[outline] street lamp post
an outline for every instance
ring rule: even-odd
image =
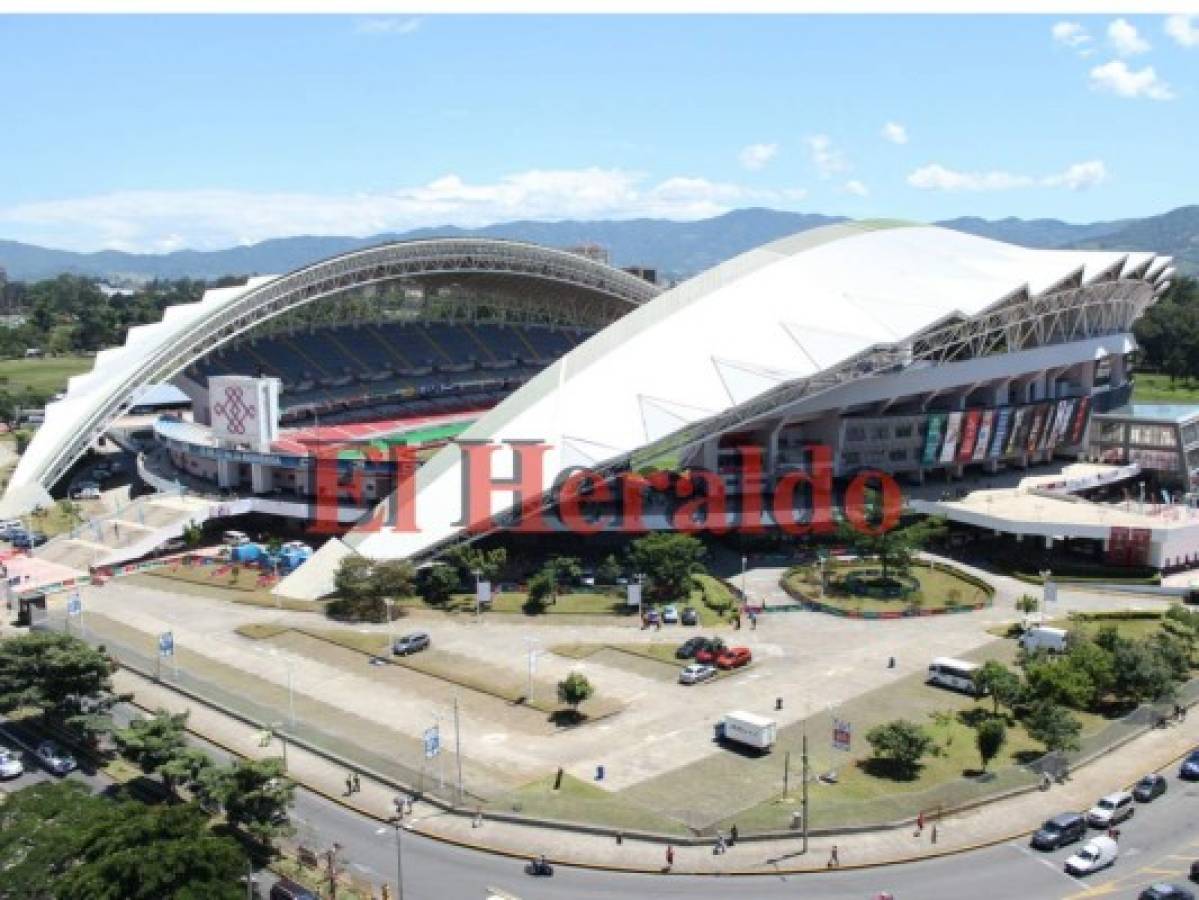
[[[393,801],[394,806],[396,810],[396,814],[393,820],[396,838],[397,888],[396,900],[403,900],[403,880],[402,857],[402,835],[405,804],[403,798],[397,796]]]
[[[395,632],[395,622],[394,611],[395,599],[389,597],[384,599],[387,613],[388,627],[388,631],[391,647],[394,649],[396,637]]]
[[[287,771],[288,767],[287,737],[286,733],[282,731],[283,722],[274,722],[271,726],[273,733],[279,737],[282,745],[282,756],[284,771]]]
[[[476,622],[480,621],[481,615],[481,607],[480,584],[482,570],[476,567],[472,572],[475,578]]]

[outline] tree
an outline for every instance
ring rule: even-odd
[[[1130,703],[1138,704],[1146,701],[1171,698],[1175,691],[1175,674],[1170,661],[1160,655],[1161,645],[1148,641],[1133,641],[1121,639],[1115,643],[1113,653],[1114,674],[1113,693],[1118,697]]]
[[[1032,701],[1045,701],[1078,709],[1090,709],[1096,701],[1096,686],[1085,671],[1073,665],[1067,659],[1055,660],[1039,659],[1026,665],[1025,672],[1028,698]]]
[[[216,769],[216,765],[208,754],[201,749],[194,747],[184,747],[178,751],[167,761],[159,767],[158,772],[166,783],[178,787],[183,787],[199,798],[205,797],[202,789],[211,772]]]
[[[229,823],[243,829],[256,839],[269,846],[274,838],[292,832],[287,817],[288,810],[294,801],[295,784],[285,777],[281,758],[268,758],[257,760],[239,760],[229,767],[216,770],[205,779],[205,794],[223,807]]]
[[[983,769],[985,772],[990,762],[996,757],[1006,741],[1006,726],[1000,718],[991,717],[983,720],[976,727],[976,745],[980,755]]]
[[[0,897],[66,900],[85,897],[96,900],[238,900],[246,894],[239,880],[246,870],[246,858],[233,838],[215,836],[208,828],[208,817],[193,804],[150,806],[131,800],[116,800],[90,795],[85,785],[74,781],[38,784],[13,793],[0,808],[0,869],[4,874]]]
[[[700,561],[705,551],[702,543],[692,535],[666,532],[657,532],[638,539],[631,544],[631,551],[635,568],[647,577],[649,594],[655,599],[663,601],[689,597],[693,585],[692,575],[705,571]]]
[[[928,517],[904,526],[897,526],[877,534],[860,531],[847,520],[841,522],[837,531],[837,539],[853,548],[858,555],[878,558],[882,569],[882,577],[885,581],[893,573],[906,574],[917,551],[933,541],[942,538],[947,532],[948,528],[944,519],[939,517]],[[872,490],[867,493],[865,515],[869,521],[882,521],[882,501],[880,492]]]
[[[117,699],[112,693],[110,660],[102,653],[74,636],[50,632],[34,632],[0,641],[0,712],[8,712],[20,708],[32,708],[89,738],[111,729],[110,708]]]
[[[486,550],[466,545],[462,545],[446,552],[446,562],[457,567],[463,579],[476,573],[481,580],[491,581],[497,578],[507,562],[507,550],[502,547]]]
[[[905,779],[914,777],[923,757],[930,752],[934,744],[933,738],[920,725],[904,719],[897,719],[887,723],[877,725],[866,734],[866,740],[871,746],[874,757],[885,762],[896,776]]]
[[[542,571],[550,581],[552,586],[552,602],[556,603],[559,590],[564,584],[568,584],[581,576],[582,570],[579,559],[575,557],[556,556],[547,561]]]
[[[411,595],[413,589],[414,573],[412,565],[404,560],[386,560],[375,564],[371,578],[371,587],[372,593],[380,597],[397,598]]]
[[[621,577],[623,570],[614,554],[610,554],[602,560],[596,569],[596,580],[601,584],[615,584],[617,579]]]
[[[1037,611],[1039,607],[1039,601],[1033,595],[1025,594],[1016,600],[1016,607],[1017,611],[1027,616]]]
[[[554,583],[551,574],[544,569],[529,578],[527,585],[526,611],[534,613],[543,612],[554,590]]]
[[[575,716],[579,715],[579,706],[593,695],[594,689],[591,683],[583,673],[574,670],[564,679],[558,683],[557,688],[559,702],[570,705]]]
[[[459,573],[450,565],[437,564],[424,571],[422,582],[422,595],[429,604],[442,604],[448,602],[460,585]]]
[[[1029,736],[1043,744],[1048,752],[1053,752],[1078,749],[1081,724],[1068,710],[1048,700],[1038,700],[1032,706],[1023,721]]]
[[[372,593],[372,562],[365,557],[352,552],[343,558],[334,577],[335,592],[340,598],[351,601],[358,601],[370,598]]]
[[[151,718],[139,718],[132,720],[128,728],[116,730],[113,737],[121,753],[135,763],[147,774],[160,774],[168,791],[174,794],[176,787],[174,775],[177,769],[168,767],[186,748],[186,724],[189,713],[171,714],[159,708]]]
[[[983,694],[990,694],[993,704],[993,713],[997,716],[1001,705],[1010,710],[1018,700],[1022,687],[1019,675],[997,660],[987,660],[973,677],[980,694],[980,700]]]
[[[1112,688],[1115,682],[1115,663],[1113,654],[1103,648],[1093,641],[1072,635],[1069,649],[1061,662],[1085,674],[1091,683],[1094,691],[1083,709],[1092,709],[1099,704]]]
[[[182,538],[187,549],[195,549],[201,543],[203,536],[203,530],[201,526],[194,521],[190,521],[183,527],[182,534]]]

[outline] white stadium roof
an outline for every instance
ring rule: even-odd
[[[487,441],[538,440],[552,447],[544,457],[544,484],[548,489],[557,474],[573,466],[594,466],[614,460],[694,423],[737,407],[779,385],[806,379],[877,345],[898,345],[935,325],[982,314],[1024,289],[1032,296],[1068,284],[1123,276],[1154,280],[1159,293],[1169,270],[1156,254],[1028,249],[947,229],[893,222],[844,223],[804,232],[748,252],[686,282],[634,310],[564,356],[476,422],[461,438]],[[417,533],[381,530],[352,534],[348,541],[370,558],[415,556],[460,531],[462,470],[459,449],[450,444],[416,474]],[[493,477],[510,476],[512,459],[506,449],[495,452]],[[511,505],[506,493],[494,493],[491,511],[501,513]]]

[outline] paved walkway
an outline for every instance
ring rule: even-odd
[[[807,855],[800,854],[800,839],[743,841],[723,855],[715,855],[711,846],[675,847],[675,870],[701,873],[823,869],[835,842],[842,865],[882,864],[963,849],[1010,838],[1030,830],[1049,816],[1066,810],[1085,810],[1101,795],[1129,784],[1147,772],[1167,767],[1199,741],[1199,718],[1196,714],[1180,725],[1154,730],[1074,773],[1068,782],[1045,791],[1035,790],[936,822],[937,841],[934,845],[931,820],[919,837],[911,826],[830,837],[812,837]],[[607,867],[658,870],[664,867],[665,846],[660,843],[627,839],[619,846],[611,836],[598,836],[492,821],[475,828],[470,818],[456,816],[419,802],[413,809],[410,827],[422,833],[522,856],[540,852],[557,861]],[[247,757],[282,754],[277,738],[272,746],[261,747],[261,732],[198,704],[193,704],[165,688],[122,670],[115,679],[118,691],[131,691],[142,706],[190,712],[189,727],[210,740]],[[359,793],[345,797],[345,771],[308,752],[293,746],[287,749],[290,775],[315,791],[337,798],[369,815],[382,819],[392,815],[394,789],[364,778]]]

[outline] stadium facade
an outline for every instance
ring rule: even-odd
[[[502,241],[425,241],[388,245],[335,258],[278,278],[253,279],[243,287],[210,290],[200,303],[168,310],[161,323],[132,330],[124,347],[102,352],[92,373],[73,379],[65,399],[54,404],[9,485],[9,502],[27,501],[56,482],[151,382],[172,378],[195,400],[198,423],[158,428],[159,457],[178,473],[239,493],[316,496],[311,447],[270,448],[260,457],[205,436],[206,383],[215,375],[266,375],[282,380],[282,422],[306,428],[379,420],[448,417],[456,426],[431,443],[415,478],[416,531],[377,526],[358,527],[285,582],[305,596],[326,590],[336,556],[354,549],[372,558],[425,558],[488,527],[464,531],[462,442],[492,442],[492,477],[513,478],[517,443],[537,442],[540,482],[546,486],[578,466],[611,477],[630,470],[703,468],[723,476],[731,493],[744,489],[735,463],[742,447],[761,447],[766,487],[793,472],[812,471],[814,446],[825,447],[836,479],[872,468],[912,483],[1024,468],[1055,457],[1087,458],[1092,417],[1128,403],[1132,323],[1170,285],[1170,260],[1157,254],[1027,249],[941,228],[896,222],[858,222],[807,231],[753,250],[664,292],[645,280],[576,254]],[[358,502],[373,502],[392,488],[396,471],[382,471]],[[488,506],[497,519],[511,512],[513,494],[495,490]]]

